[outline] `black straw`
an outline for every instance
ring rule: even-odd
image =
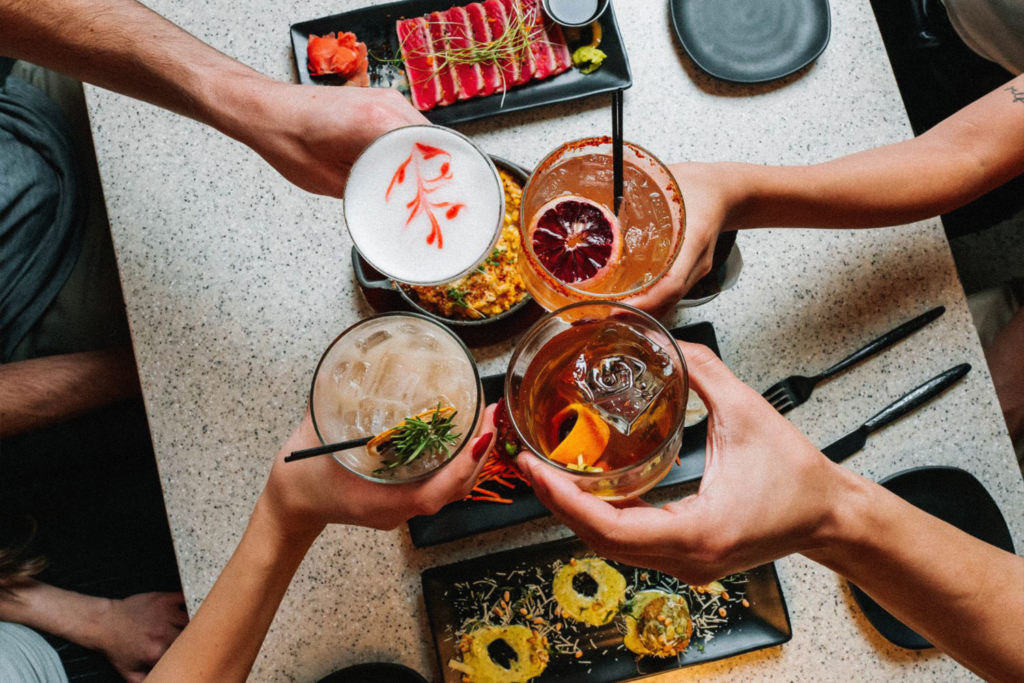
[[[618,217],[623,197],[623,103],[623,90],[619,89],[613,92],[612,114],[613,142],[613,150],[614,214]]]
[[[370,436],[333,444],[324,445],[317,447],[295,451],[284,458],[284,462],[290,462],[332,453],[358,447],[367,445],[374,437]]]

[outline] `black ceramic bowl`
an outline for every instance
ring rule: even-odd
[[[332,673],[322,679],[317,683],[428,683],[427,679],[408,667],[391,663],[367,663],[351,666]]]
[[[973,475],[959,468],[940,466],[930,466],[910,469],[885,478],[878,483],[908,502],[971,535],[1009,552],[1014,552],[1014,547],[1008,527],[998,506],[986,489]],[[889,641],[903,648],[919,650],[933,647],[928,641],[885,610],[855,585],[850,583],[853,596],[870,623]]]

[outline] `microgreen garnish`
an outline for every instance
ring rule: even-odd
[[[446,295],[452,300],[454,304],[463,308],[470,308],[469,304],[466,301],[466,293],[456,288],[449,288]]]
[[[452,433],[456,411],[445,408],[439,402],[437,407],[430,416],[429,422],[418,416],[406,417],[402,424],[396,428],[393,435],[383,447],[379,449],[382,455],[393,457],[393,461],[383,460],[384,466],[374,472],[379,473],[401,466],[406,466],[425,456],[443,454],[445,461],[451,457],[450,447],[457,442],[462,434]]]
[[[500,258],[504,251],[504,249],[494,248],[485,263],[496,267],[500,266]]]

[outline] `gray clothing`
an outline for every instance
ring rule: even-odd
[[[37,632],[18,624],[0,622],[0,680],[4,683],[68,683],[68,679],[56,651]]]

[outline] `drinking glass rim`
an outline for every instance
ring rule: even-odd
[[[663,271],[650,281],[628,291],[616,294],[598,293],[596,298],[592,298],[595,293],[579,289],[563,282],[551,273],[535,256],[525,233],[529,219],[522,208],[529,193],[530,188],[537,176],[555,156],[574,146],[613,144],[611,136],[592,136],[565,142],[547,154],[531,173],[523,187],[520,211],[519,229],[522,253],[533,270],[540,275],[547,285],[551,286],[557,291],[564,290],[563,295],[575,298],[582,296],[586,302],[604,301],[619,302],[623,299],[638,295],[646,291],[661,280],[669,271],[679,255],[685,238],[686,207],[682,192],[673,174],[658,157],[640,145],[624,140],[623,145],[640,152],[665,172],[669,180],[669,189],[678,199],[682,220],[676,243]],[[669,203],[673,201],[670,196]]]
[[[538,331],[543,323],[555,315],[575,308],[597,305],[623,309],[627,311],[640,314],[666,335],[670,341],[681,362],[684,400],[688,394],[689,388],[688,368],[683,354],[671,332],[658,320],[643,310],[622,302],[609,300],[594,300],[573,303],[549,313],[534,323],[527,331],[517,345],[509,361],[505,379],[504,392],[506,403],[510,403],[508,399],[512,374],[511,370],[528,342]],[[608,471],[592,472],[576,470],[554,461],[544,454],[525,436],[514,415],[514,411],[510,408],[506,411],[515,432],[519,439],[530,451],[544,462],[572,475],[587,478],[598,478],[624,474],[646,465],[680,432],[684,430],[685,418],[685,407],[677,425],[656,448],[640,460],[624,467]]]
[[[505,205],[505,194],[499,171],[490,156],[468,137],[463,134],[448,127],[432,124],[413,124],[392,129],[380,135],[362,150],[352,164],[343,191],[343,199],[347,194],[348,185],[352,177],[352,173],[369,150],[379,141],[398,132],[414,128],[422,128],[442,131],[455,135],[468,143],[485,162],[491,171],[497,185],[500,204],[494,236],[490,244],[471,265],[454,277],[428,282],[408,282],[394,277],[372,260],[360,249],[351,229],[347,210],[349,202],[342,200],[342,211],[347,233],[362,257],[376,270],[399,283],[415,286],[437,286],[458,280],[474,270],[488,255],[501,236],[504,225]]]
[[[442,330],[455,340],[463,351],[472,368],[475,381],[477,399],[473,414],[473,421],[467,432],[467,436],[452,455],[436,467],[411,478],[394,480],[383,479],[357,471],[344,463],[335,454],[331,454],[335,462],[350,472],[364,479],[375,483],[396,485],[416,482],[432,476],[453,461],[462,453],[466,445],[471,441],[480,418],[481,403],[484,399],[479,370],[470,350],[462,340],[450,329],[425,315],[413,312],[388,312],[377,314],[361,319],[341,332],[328,346],[322,354],[315,368],[311,383],[308,401],[311,418],[314,430],[321,445],[328,445],[320,431],[316,418],[314,401],[316,381],[324,361],[335,345],[345,336],[368,323],[385,318],[418,318]]]

